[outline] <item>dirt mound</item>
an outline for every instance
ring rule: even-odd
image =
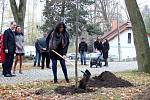
[[[88,86],[93,87],[93,86],[96,87],[106,87],[107,89],[107,87],[111,88],[122,87],[132,87],[133,85],[133,84],[127,81],[117,77],[112,73],[108,71],[104,71],[106,72],[102,72],[99,76],[92,77],[94,78],[92,79],[88,82]]]
[[[108,71],[104,71],[106,72],[102,72],[99,76],[95,76],[95,79],[101,80],[102,81],[115,80],[118,78],[112,73]]]
[[[87,84],[87,88],[85,89],[79,89],[81,88],[76,89],[75,86],[71,86],[67,87],[63,86],[57,87],[55,90],[55,92],[63,95],[69,95],[69,94],[71,95],[77,93],[84,93],[93,92],[97,91],[93,88],[97,87],[100,88],[102,87],[109,88],[126,87],[132,87],[133,85],[133,84],[127,81],[117,77],[112,73],[108,71],[106,71],[102,73],[98,76],[96,76],[90,79],[89,80]]]
[[[68,87],[62,86],[60,86],[55,89],[55,92],[63,95],[72,95],[76,93],[85,93],[94,92],[97,90],[88,88],[86,90],[78,88],[74,88],[76,87],[73,85]]]

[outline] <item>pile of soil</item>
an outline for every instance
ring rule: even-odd
[[[71,86],[67,87],[63,86],[57,87],[55,90],[55,92],[63,95],[71,95],[77,93],[82,93],[95,92],[96,90],[94,89],[95,87],[100,88],[102,87],[109,88],[125,87],[132,87],[133,85],[133,84],[127,81],[117,77],[112,73],[108,71],[104,71],[106,72],[102,72],[99,76],[92,77],[94,78],[88,80],[90,81],[87,83],[87,87],[86,90],[78,88],[77,90],[75,87],[76,86]]]
[[[128,81],[122,79],[117,77],[112,73],[108,71],[104,71],[106,72],[102,72],[99,76],[92,77],[94,78],[92,79],[88,82],[88,86],[91,87],[99,87],[100,88],[101,87],[110,88],[125,87],[131,87],[134,85]]]
[[[73,85],[69,87],[61,86],[57,87],[55,90],[56,93],[64,95],[72,95],[76,93],[85,93],[94,92],[97,90],[88,88],[86,90],[78,88],[74,88],[76,87]]]

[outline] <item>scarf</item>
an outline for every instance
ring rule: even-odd
[[[60,45],[63,49],[65,46],[65,45],[63,33],[56,33],[52,32],[49,44],[50,49],[53,50],[53,49],[56,50]]]

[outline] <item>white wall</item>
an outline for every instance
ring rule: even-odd
[[[136,56],[135,48],[133,38],[133,34],[132,30],[126,30],[128,31],[124,31],[124,32],[120,34],[120,38],[121,52],[121,60],[131,58],[135,58]],[[109,56],[110,55],[114,55],[118,57],[119,59],[118,50],[118,37],[115,37],[115,38],[110,41],[109,40],[110,46]],[[128,43],[128,33],[131,33],[131,43]]]
[[[150,48],[150,37],[148,37],[149,45]]]

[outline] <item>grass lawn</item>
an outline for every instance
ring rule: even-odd
[[[53,82],[51,81],[37,81],[30,83],[25,83],[14,85],[10,85],[0,84],[0,100],[42,100],[84,100],[142,100],[144,96],[148,91],[150,87],[150,75],[145,73],[140,73],[136,71],[125,71],[127,72],[123,72],[115,73],[116,76],[126,80],[134,84],[134,87],[122,88],[103,88],[105,87],[100,88],[94,87],[90,87],[91,90],[93,90],[93,92],[86,92],[85,90],[85,93],[76,93],[72,94],[68,92],[68,93],[64,95],[60,93],[56,90],[60,90],[64,88],[71,87],[75,83],[73,79],[69,81],[71,82],[69,83],[67,83],[63,80],[59,80],[59,84],[53,84]]]

